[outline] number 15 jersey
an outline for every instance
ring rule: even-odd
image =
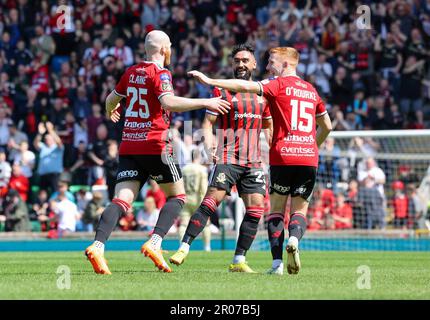
[[[316,125],[315,121],[316,117],[323,116],[326,112],[325,106],[314,87],[309,83],[296,76],[288,76],[286,77],[276,77],[272,79],[268,79],[258,82],[260,86],[262,95],[267,99],[273,120],[273,137],[270,152],[270,164],[291,166],[295,165],[318,167],[318,149],[316,141]]]
[[[172,83],[172,77],[170,71],[160,67],[153,62],[149,62],[145,61],[128,68],[121,78],[114,91],[119,96],[126,98],[125,109],[125,119],[121,142],[119,150],[119,155],[161,155],[169,144],[168,131],[170,124],[170,113],[162,107],[159,99],[165,95],[170,94],[174,94]]]

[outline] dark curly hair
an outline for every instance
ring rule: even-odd
[[[238,52],[243,51],[247,51],[253,54],[254,54],[254,50],[253,46],[247,43],[243,43],[241,44],[235,45],[232,50],[231,55],[233,58]]]

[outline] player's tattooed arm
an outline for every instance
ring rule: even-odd
[[[327,112],[325,114],[321,116],[316,118],[316,122],[318,126],[316,137],[316,139],[318,147],[320,147],[327,137],[332,130],[332,124],[329,116]]]
[[[258,82],[245,80],[235,79],[213,79],[208,77],[199,71],[194,70],[187,73],[189,75],[195,78],[200,82],[207,85],[224,88],[225,89],[236,92],[247,92],[252,93],[261,94],[261,88]]]
[[[105,103],[106,112],[107,116],[114,122],[118,122],[120,115],[118,111],[118,110],[120,106],[120,102],[123,98],[124,97],[117,95],[113,90],[108,96],[106,99],[106,105]]]

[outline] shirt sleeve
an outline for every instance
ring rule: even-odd
[[[218,97],[222,96],[221,90],[219,88],[215,87],[212,92],[212,97]],[[217,112],[206,109],[206,113],[217,116],[220,114]]]
[[[163,70],[157,73],[156,73],[153,80],[154,92],[158,99],[159,99],[164,96],[169,94],[174,95],[174,91],[172,81],[172,77],[169,71],[167,70]]]
[[[316,112],[315,116],[318,117],[325,115],[327,113],[324,102],[322,100],[318,95],[318,98],[316,108]]]
[[[278,95],[280,88],[280,86],[278,78],[271,78],[256,82],[259,84],[260,88],[260,96],[264,96],[267,99],[272,98]]]
[[[114,92],[115,94],[124,98],[126,98],[127,93],[128,79],[128,69],[121,77],[114,90]]]

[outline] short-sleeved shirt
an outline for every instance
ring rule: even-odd
[[[64,169],[63,168],[63,164],[64,146],[60,147],[56,145],[49,147],[43,143],[39,143],[40,149],[38,169],[38,174],[41,175],[56,173],[62,173]]]
[[[322,116],[327,113],[325,106],[314,87],[309,83],[296,76],[289,76],[285,77],[276,77],[264,80],[259,82],[261,93],[268,101],[273,119],[273,134],[272,145],[270,151],[270,165],[284,165],[288,166],[297,165],[318,167],[318,149],[316,141],[316,118]]]
[[[271,119],[270,110],[264,98],[256,94],[246,93],[237,93],[222,89],[214,88],[213,93],[215,97],[222,96],[224,100],[228,101],[232,107],[228,113],[219,115],[219,113],[208,110],[205,112],[217,116],[217,129],[216,133],[217,141],[217,156],[219,159],[218,163],[228,164],[232,164],[249,167],[261,167],[260,135],[262,127],[262,121]]]
[[[116,86],[114,92],[120,96],[126,98],[125,107],[125,121],[122,134],[122,139],[119,150],[119,155],[160,155],[165,150],[169,143],[168,131],[170,124],[170,113],[161,106],[159,99],[165,95],[174,94],[171,73],[166,69],[159,66],[153,62],[142,62],[127,69]]]

